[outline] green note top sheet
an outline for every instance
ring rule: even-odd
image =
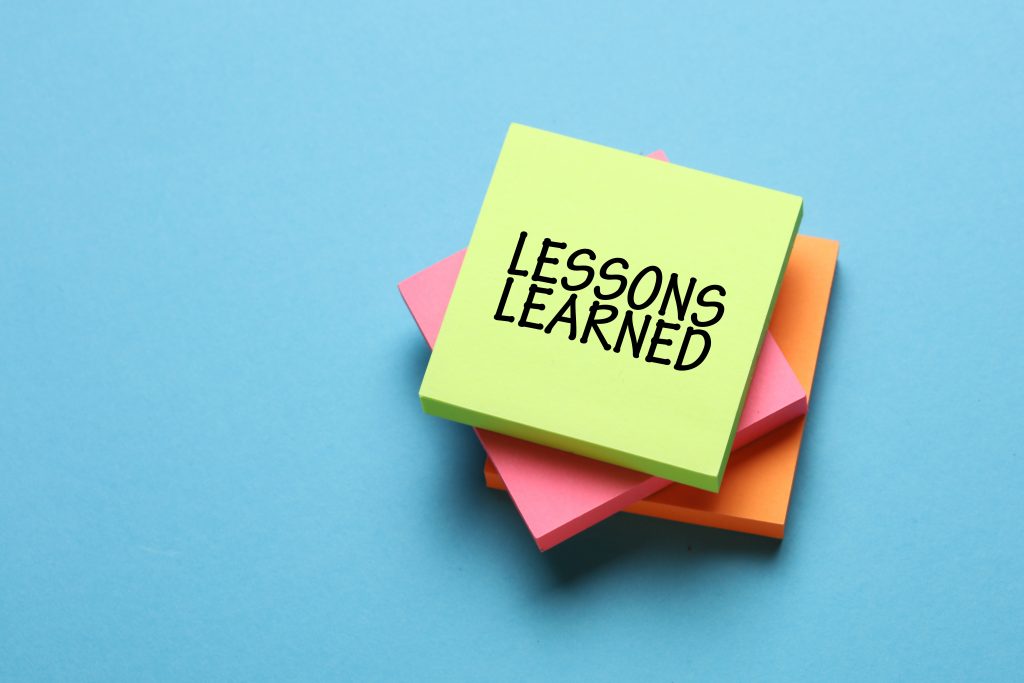
[[[799,197],[515,124],[508,131],[419,393],[426,413],[569,451],[717,492],[754,365],[801,216],[802,201]]]

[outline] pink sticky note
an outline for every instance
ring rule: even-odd
[[[477,428],[477,434],[541,551],[546,550],[668,485],[669,481],[646,474]],[[766,337],[753,375],[734,441],[733,450],[806,413],[806,394],[770,333]],[[433,347],[465,254],[464,249],[399,283],[400,292],[428,344]],[[648,156],[666,161],[665,153],[657,152]]]

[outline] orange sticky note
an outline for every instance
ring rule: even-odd
[[[624,511],[683,522],[778,538],[783,537],[790,498],[806,416],[788,424],[735,452],[729,463],[720,490],[717,494],[678,484],[674,484],[626,507]],[[839,245],[836,241],[799,235],[796,239],[769,328],[800,382],[810,396],[838,254]],[[485,477],[489,487],[504,489],[504,485],[489,459],[485,465]]]

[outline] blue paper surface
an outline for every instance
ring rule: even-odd
[[[434,2],[380,9],[376,3],[148,3],[136,4],[7,3],[0,17],[0,680],[730,680],[1011,679],[1024,668],[1019,625],[1024,602],[1020,443],[1024,138],[1024,16],[1020,4],[679,5]],[[428,357],[394,286],[400,279],[465,246],[506,128],[512,120],[640,153],[663,147],[679,163],[805,196],[804,232],[840,240],[840,261],[785,542],[776,542],[623,515],[541,556],[506,498],[482,487],[482,451],[468,429],[424,416],[415,393]]]

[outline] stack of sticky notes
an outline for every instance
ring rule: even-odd
[[[838,250],[836,241],[797,235],[802,213],[802,198],[668,163],[664,153],[641,156],[515,124],[509,129],[468,247],[400,283],[400,291],[432,352],[419,393],[425,412],[475,427],[487,456],[484,471],[487,486],[507,490],[539,548],[547,549],[620,511],[782,538]]]

